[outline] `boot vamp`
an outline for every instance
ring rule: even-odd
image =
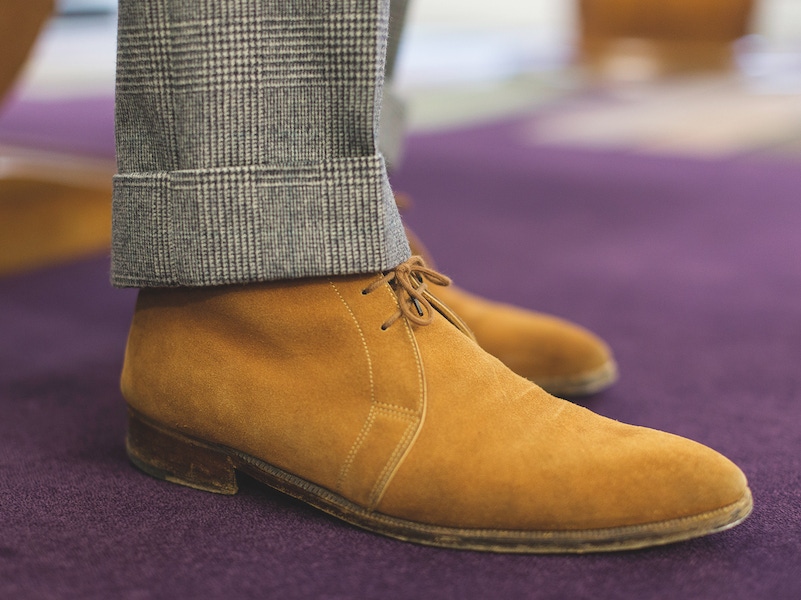
[[[589,529],[645,524],[696,515],[721,508],[740,500],[746,492],[746,481],[740,470],[723,456],[699,444],[669,434],[618,423],[550,395],[507,370],[463,336],[456,335],[441,321],[415,330],[426,375],[426,412],[418,437],[389,484],[377,509],[383,512],[416,521],[457,527],[548,530]]]

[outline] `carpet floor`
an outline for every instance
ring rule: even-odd
[[[602,334],[614,348],[622,371],[619,384],[583,404],[607,416],[688,436],[722,451],[745,469],[754,492],[755,510],[748,522],[729,532],[673,546],[619,554],[576,556],[507,556],[426,548],[382,538],[340,523],[285,496],[246,481],[239,496],[223,497],[156,481],[129,466],[123,448],[125,413],[117,382],[134,293],[109,288],[107,257],[99,257],[0,280],[0,598],[365,598],[716,599],[797,599],[801,582],[801,172],[796,164],[745,159],[711,160],[670,159],[527,145],[516,122],[415,137],[394,186],[416,200],[406,219],[428,243],[442,270],[471,291],[571,318]]]

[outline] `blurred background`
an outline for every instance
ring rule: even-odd
[[[703,160],[751,153],[794,158],[801,156],[801,2],[794,0],[553,0],[413,0],[394,82],[399,95],[407,100],[412,133],[465,127],[508,118],[519,119],[521,136],[530,144],[696,157]],[[0,273],[47,263],[53,256],[75,256],[107,246],[109,177],[113,170],[113,105],[116,4],[113,0],[57,0],[54,15],[45,22],[25,64],[0,106],[0,167],[4,178],[0,198]],[[40,0],[6,0],[2,25],[5,40],[26,37],[18,17],[48,3]]]
[[[0,598],[249,598],[282,597],[481,598],[798,599],[801,545],[801,267],[801,0],[413,0],[393,84],[407,102],[411,133],[404,158],[392,174],[392,186],[412,201],[403,218],[427,244],[439,267],[471,293],[568,318],[597,332],[614,350],[622,377],[612,390],[585,400],[586,406],[610,418],[676,432],[714,447],[743,467],[754,491],[756,511],[744,525],[719,536],[623,555],[530,558],[435,550],[394,542],[347,528],[295,502],[248,484],[223,503],[210,495],[164,488],[130,468],[122,446],[126,416],[118,378],[136,292],[109,286],[110,203],[114,156],[115,4],[110,0],[58,0],[56,16],[49,18],[51,0],[0,0],[0,532]]]

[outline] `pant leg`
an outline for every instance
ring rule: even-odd
[[[377,149],[377,128],[382,89],[389,7],[385,0],[120,0],[117,76],[117,146],[119,175],[114,179],[112,281],[119,286],[199,286],[378,271],[389,268],[408,258],[409,250],[387,178],[384,161]]]

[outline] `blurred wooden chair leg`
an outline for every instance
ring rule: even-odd
[[[51,15],[53,10],[54,0],[1,0],[0,5],[0,99],[4,98],[6,94],[11,87],[26,59],[43,25]]]

